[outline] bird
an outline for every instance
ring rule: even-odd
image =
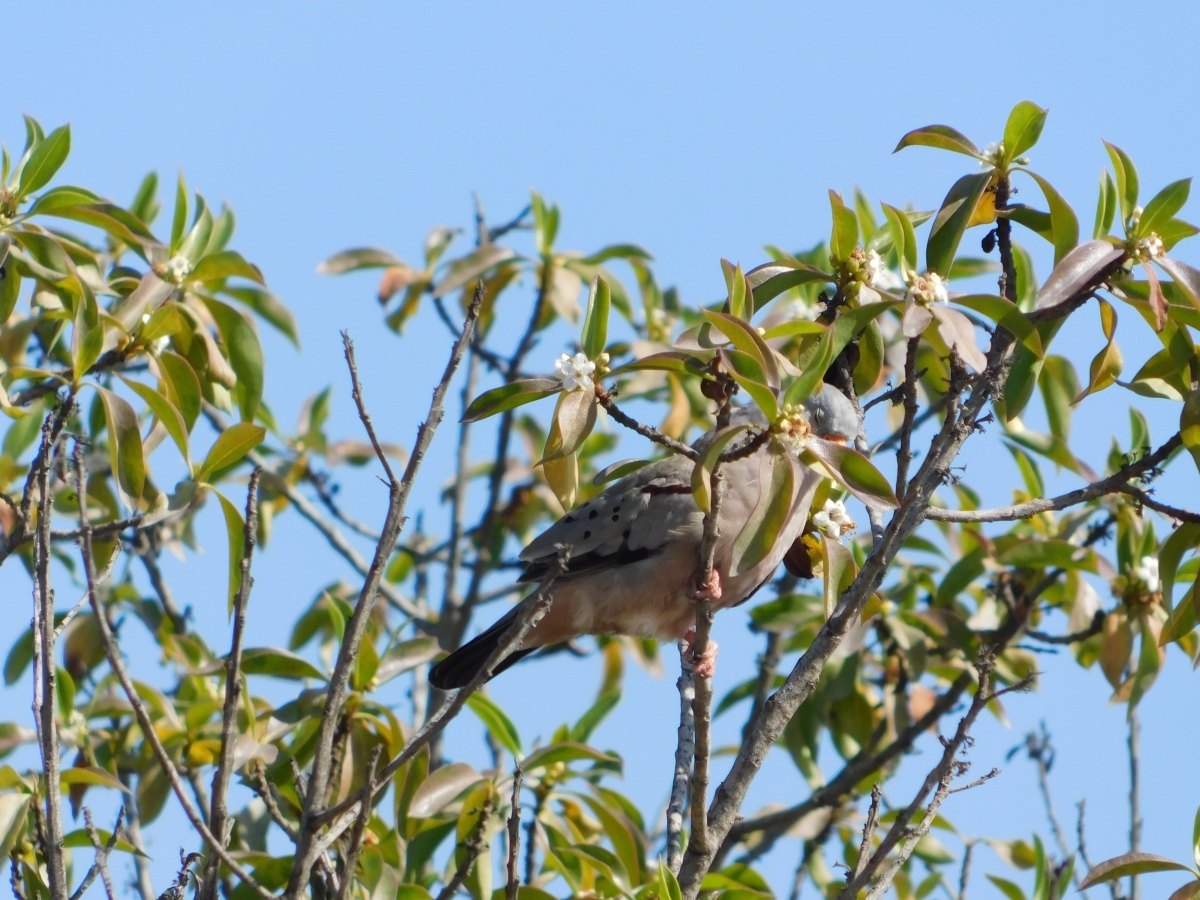
[[[531,542],[518,556],[526,565],[518,582],[539,582],[558,561],[558,547],[565,545],[571,550],[566,569],[552,582],[550,608],[514,650],[494,667],[492,678],[534,651],[584,635],[628,635],[668,641],[688,639],[695,622],[697,600],[711,600],[714,611],[742,604],[771,579],[784,555],[804,531],[812,498],[823,476],[807,466],[799,466],[791,503],[775,543],[762,559],[744,571],[730,571],[735,540],[754,511],[764,485],[769,441],[754,453],[723,464],[725,488],[718,518],[719,531],[712,582],[698,585],[704,514],[692,496],[692,459],[676,454],[647,464],[570,511]],[[428,682],[440,690],[460,689],[472,682],[502,641],[519,610],[518,606],[431,668]],[[826,383],[803,405],[809,425],[817,436],[843,443],[853,440],[859,429],[859,412],[844,395]],[[765,415],[750,404],[733,411],[729,426],[768,427]],[[697,674],[711,675],[716,649],[711,641],[708,653],[692,662]],[[700,437],[692,446],[702,452],[715,437],[715,429]]]

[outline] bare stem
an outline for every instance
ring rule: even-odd
[[[55,668],[54,595],[50,587],[51,525],[53,502],[50,473],[57,450],[57,435],[53,433],[53,416],[48,416],[42,425],[42,445],[38,457],[41,463],[35,468],[38,502],[38,515],[35,546],[34,627],[34,713],[45,780],[45,837],[43,849],[47,866],[48,885],[52,900],[66,900],[68,893],[63,851],[64,836],[60,795],[60,762],[56,712]],[[82,515],[87,507],[81,485],[79,505]]]
[[[904,419],[899,433],[900,443],[897,453],[896,496],[903,498],[907,485],[909,467],[913,456],[911,446],[911,441],[918,410],[916,361],[920,342],[920,337],[910,338],[907,344],[904,368],[903,398],[904,408]]]
[[[228,817],[227,799],[230,782],[233,774],[234,746],[237,735],[237,718],[242,680],[241,663],[246,615],[253,579],[251,575],[251,563],[258,530],[258,489],[262,469],[256,467],[250,475],[246,499],[242,555],[239,565],[239,586],[233,599],[231,648],[226,659],[225,685],[220,753],[211,784],[211,797],[209,823],[214,834],[223,838]],[[208,900],[215,900],[220,870],[219,858],[211,854],[204,868],[199,896]]]
[[[507,823],[507,865],[506,900],[517,900],[520,886],[518,867],[520,844],[521,789],[523,778],[523,772],[518,762],[513,770],[513,784],[509,817]]]
[[[462,846],[464,850],[464,858],[451,879],[437,896],[437,900],[450,900],[465,880],[486,844],[486,833],[488,825],[488,820],[492,811],[492,801],[489,795],[479,813],[479,821]]]
[[[1128,749],[1130,773],[1130,790],[1129,794],[1130,814],[1130,852],[1139,852],[1141,848],[1142,824],[1140,809],[1140,748],[1139,744],[1140,730],[1137,709],[1131,703],[1128,714]],[[1130,900],[1140,900],[1140,879],[1136,873],[1130,876]]]
[[[693,448],[664,434],[656,429],[637,421],[620,409],[610,395],[604,388],[597,384],[595,388],[596,396],[598,401],[616,422],[653,442],[665,447],[675,453],[696,461],[699,457],[698,452]]]
[[[318,818],[324,811],[332,770],[334,736],[338,730],[350,675],[357,661],[361,646],[386,568],[405,521],[406,502],[433,437],[443,416],[445,397],[454,374],[471,340],[483,296],[482,285],[476,292],[440,380],[434,390],[427,419],[419,426],[416,440],[402,478],[397,481],[380,443],[363,399],[352,342],[347,333],[342,336],[352,384],[352,393],[361,421],[388,479],[389,502],[384,525],[355,608],[346,625],[337,660],[329,681],[296,845],[296,851],[286,893],[291,898],[298,897],[320,852],[314,839]]]
[[[363,843],[372,807],[371,803],[367,802],[360,805],[348,849],[343,861],[342,876],[336,900],[348,900],[350,887],[354,882],[354,874]],[[364,783],[365,797],[372,797],[377,788],[376,773],[382,749],[382,745],[375,745],[367,769]]]
[[[101,842],[92,820],[91,812],[87,807],[83,808],[86,830],[95,851],[95,860],[77,889],[71,896],[71,900],[80,900],[99,874],[102,879],[108,900],[115,900],[115,895],[107,863],[108,857],[114,848],[119,837],[126,807],[121,806],[118,811],[116,822],[109,839],[105,844]]]

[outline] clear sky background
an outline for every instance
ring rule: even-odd
[[[381,326],[371,276],[329,280],[313,272],[320,259],[352,245],[380,244],[415,262],[430,225],[470,225],[472,191],[478,191],[494,221],[516,214],[532,186],[563,207],[560,246],[589,251],[615,241],[637,241],[656,255],[659,279],[694,304],[720,295],[719,257],[761,263],[763,243],[805,247],[828,235],[827,187],[930,209],[971,161],[922,148],[891,156],[898,137],[915,126],[945,121],[984,144],[997,139],[1010,106],[1028,98],[1052,110],[1033,164],[1069,199],[1089,232],[1106,137],[1133,155],[1147,191],[1200,170],[1200,58],[1194,50],[1200,7],[1168,0],[1146,8],[1116,2],[1011,4],[893,2],[839,3],[510,3],[8,4],[4,14],[5,74],[0,100],[0,136],[20,149],[23,111],[50,127],[72,123],[74,154],[58,178],[127,201],[150,168],[169,182],[179,168],[211,201],[228,200],[240,216],[236,243],[300,318],[302,353],[267,331],[267,399],[280,421],[293,421],[306,396],[335,385],[334,434],[356,437],[337,331],[347,327],[355,339],[373,413],[385,439],[409,445],[447,348],[441,323],[425,314],[401,341]],[[950,802],[945,811],[966,833],[1008,837],[1048,834],[1030,763],[1002,756],[1044,718],[1059,750],[1052,778],[1060,815],[1073,833],[1075,802],[1088,799],[1090,851],[1097,860],[1123,851],[1128,830],[1123,720],[1098,672],[1083,673],[1069,658],[1046,656],[1041,691],[1009,701],[1010,729],[988,721],[973,752],[976,774],[1002,765],[1001,779]],[[1186,860],[1199,790],[1196,676],[1174,650],[1164,676],[1142,705],[1145,849]],[[626,758],[625,790],[652,816],[668,790],[677,704],[670,661],[665,679],[629,672],[626,701],[594,737]],[[321,586],[350,573],[292,516],[285,516],[256,572],[249,643],[285,644],[288,625]],[[520,666],[494,684],[493,695],[513,715],[527,743],[585,708],[598,683],[598,662],[561,658]],[[210,555],[168,568],[177,590],[213,643],[224,644],[224,551],[215,509],[200,531]],[[1114,388],[1078,420],[1076,450],[1100,469],[1113,433],[1128,443],[1127,394]],[[747,676],[758,648],[739,610],[718,619],[718,695]],[[797,801],[806,793],[790,761],[773,756],[746,806]],[[971,452],[966,477],[992,502],[1006,501],[1015,475],[1004,459]],[[439,436],[414,501],[436,524],[445,515],[437,500],[453,438],[449,427]],[[154,829],[156,886],[164,886],[187,832],[171,810]],[[12,564],[0,574],[0,592],[14,638],[28,617],[28,586]],[[380,519],[386,497],[367,477],[346,480],[346,504],[365,518]],[[449,751],[483,765],[487,758],[473,720],[451,727]],[[1130,365],[1139,365],[1157,344],[1127,315],[1120,341]],[[29,720],[28,679],[0,695],[0,719]],[[766,869],[776,889],[786,894],[798,844],[792,841]],[[1082,373],[1103,340],[1095,322],[1077,346],[1065,347]],[[1196,506],[1195,472],[1171,484],[1173,502]],[[556,332],[536,351],[534,365],[548,369],[566,335]],[[1141,400],[1160,440],[1175,430],[1168,414]],[[933,763],[929,748],[905,763],[909,785]],[[974,868],[1016,878],[988,850]],[[732,740],[742,721],[719,719],[717,744]],[[1146,885],[1155,895],[1181,882],[1166,878]],[[1030,240],[1043,278],[1050,259]],[[152,676],[153,653],[134,658]],[[977,874],[976,896],[995,893]],[[1190,246],[1180,254],[1196,265],[1200,252]],[[1195,200],[1182,215],[1197,220]]]

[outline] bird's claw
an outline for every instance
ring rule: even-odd
[[[692,650],[692,669],[694,676],[711,679],[715,673],[715,663],[718,651],[718,644],[710,639],[704,652],[698,655]],[[689,629],[685,634],[684,638],[688,643],[690,647],[694,645],[696,635],[694,629]]]
[[[714,568],[711,573],[707,584],[695,586],[689,593],[689,598],[695,602],[718,602],[722,597],[722,586],[719,572]]]

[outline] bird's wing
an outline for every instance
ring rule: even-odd
[[[698,529],[702,516],[691,495],[690,479],[692,462],[681,456],[673,456],[648,465],[623,479],[561,518],[526,547],[519,556],[528,563],[520,581],[540,580],[557,554],[556,545],[568,545],[571,553],[566,576],[638,562],[659,551],[672,536],[691,529]]]

